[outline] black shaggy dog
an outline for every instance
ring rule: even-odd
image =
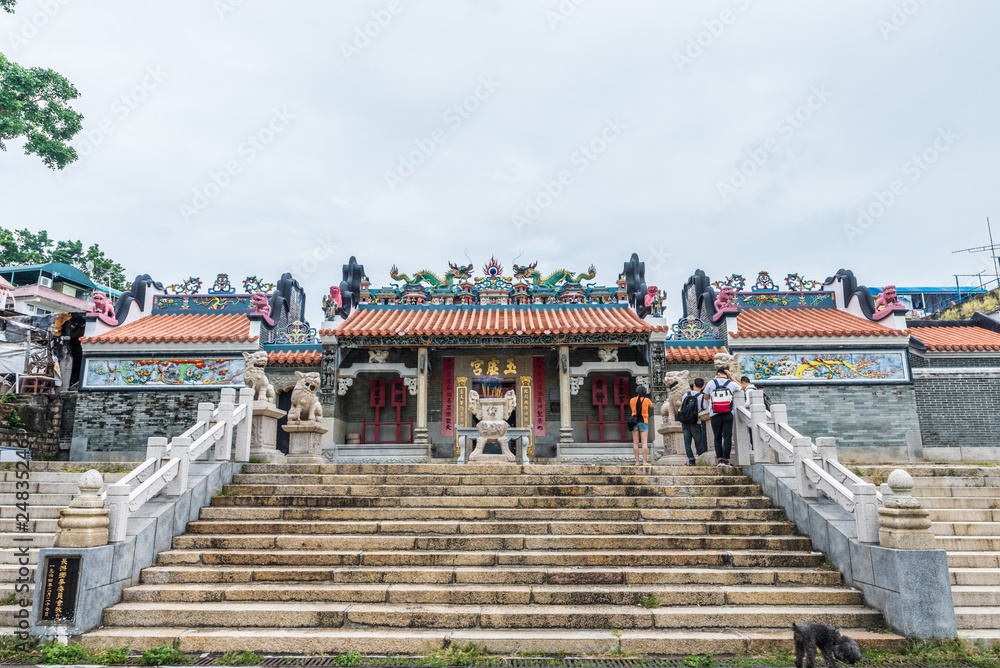
[[[803,668],[803,655],[806,659],[805,668],[815,668],[816,650],[820,650],[829,668],[837,668],[835,657],[846,663],[853,665],[861,658],[861,652],[857,644],[853,639],[841,635],[837,629],[831,626],[817,622],[809,622],[804,624],[792,626],[795,648],[795,668]]]

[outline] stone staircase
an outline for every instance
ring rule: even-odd
[[[17,597],[32,598],[38,549],[53,546],[60,510],[67,507],[71,499],[78,493],[77,482],[87,464],[76,462],[31,462],[28,490],[16,488],[17,477],[13,462],[9,470],[0,470],[0,599],[14,592]],[[17,546],[29,545],[30,574],[31,586],[27,593],[15,593],[20,569]],[[0,605],[0,634],[12,634],[15,623],[14,615],[19,605]],[[28,531],[24,533],[17,523],[17,491],[28,491]],[[103,473],[105,483],[117,481],[126,474],[120,473]],[[122,468],[133,464],[104,464],[95,466],[100,469]],[[28,537],[30,541],[14,540]]]
[[[791,623],[817,619],[850,630],[864,647],[891,645],[901,639],[881,632],[882,615],[865,607],[860,593],[842,585],[840,574],[824,567],[824,559],[738,469],[509,465],[249,465],[234,479],[142,577],[142,584],[126,589],[121,603],[104,610],[103,627],[84,636],[83,643],[96,649],[129,645],[138,650],[180,639],[187,651],[306,653],[418,654],[453,643],[483,643],[493,652],[602,652],[610,649],[643,654],[737,653],[791,646]]]
[[[957,625],[961,637],[984,640],[988,643],[1000,643],[1000,467],[929,465],[914,465],[896,466],[860,466],[861,473],[874,482],[883,482],[894,468],[904,468],[914,479],[913,494],[929,512],[938,547],[947,551]]]

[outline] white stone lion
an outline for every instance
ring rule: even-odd
[[[689,369],[680,371],[672,371],[664,373],[664,381],[669,391],[668,399],[663,404],[661,408],[661,417],[663,418],[664,426],[677,424],[676,417],[681,405],[683,396],[691,390]]]
[[[275,391],[264,370],[268,361],[268,355],[266,351],[257,351],[252,353],[242,353],[245,360],[244,382],[246,386],[254,390],[254,401],[261,400],[274,405],[275,397]]]
[[[322,422],[323,412],[321,403],[316,395],[321,383],[319,372],[313,372],[303,373],[296,370],[297,381],[291,395],[291,406],[288,413],[288,423],[295,423]]]

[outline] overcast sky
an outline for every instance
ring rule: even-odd
[[[646,262],[646,281],[668,291],[668,313],[679,317],[679,288],[697,267],[716,279],[736,271],[751,279],[763,268],[779,279],[794,271],[819,280],[846,266],[868,285],[953,285],[953,274],[991,269],[986,255],[954,255],[951,250],[987,244],[986,217],[991,216],[1000,242],[998,192],[1000,4],[988,1],[894,0],[681,2],[612,0],[446,1],[173,0],[169,3],[128,0],[20,0],[16,15],[0,14],[0,52],[23,65],[53,68],[78,86],[85,128],[74,142],[83,157],[59,175],[13,143],[0,158],[0,220],[4,227],[47,229],[52,236],[98,243],[128,270],[170,283],[194,274],[208,283],[219,272],[275,278],[291,270],[307,289],[312,324],[320,324],[319,299],[354,254],[376,286],[388,284],[391,264],[410,274],[424,268],[440,273],[469,254],[479,273],[492,254],[506,267],[538,260],[539,271],[598,269],[596,283],[612,284],[632,251]]]

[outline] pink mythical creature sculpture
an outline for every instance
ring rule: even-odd
[[[324,296],[322,302],[322,306],[325,316],[328,320],[332,320],[343,307],[343,298],[339,286],[331,286],[329,289],[329,296]]]
[[[714,304],[716,311],[723,311],[731,308],[732,302],[735,298],[735,291],[732,286],[726,285],[722,286],[717,294]]]
[[[98,291],[93,293],[94,309],[87,315],[97,315],[101,320],[107,324],[114,326],[119,324],[115,316],[113,303],[107,294]]]
[[[256,292],[251,297],[251,304],[255,310],[254,314],[263,316],[269,325],[273,325],[273,321],[270,316],[271,309],[267,295],[261,292]]]
[[[897,297],[895,285],[888,285],[883,288],[883,292],[879,295],[876,301],[876,311],[880,311],[897,307],[902,305]]]
[[[653,305],[657,298],[658,289],[657,286],[648,286],[647,290],[647,294],[644,299],[645,306],[650,307]]]
[[[341,291],[338,286],[331,286],[329,290],[329,296],[332,302],[334,302],[337,306],[337,308],[342,308],[343,306]]]

